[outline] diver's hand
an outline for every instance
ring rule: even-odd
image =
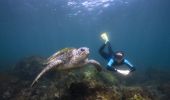
[[[104,41],[106,45],[107,41],[108,43],[109,41],[107,34],[108,33],[103,33],[102,32],[101,37]]]
[[[134,72],[136,70],[133,66],[130,70],[130,72]]]

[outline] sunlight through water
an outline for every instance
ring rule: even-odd
[[[102,10],[108,8],[117,4],[122,5],[120,4],[128,5],[128,1],[126,0],[68,0],[67,5],[68,7],[69,5],[70,9],[74,10],[75,13],[71,15],[76,15],[80,14],[84,12],[89,12],[98,10],[99,13],[101,13],[104,11]]]

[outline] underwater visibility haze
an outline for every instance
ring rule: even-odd
[[[169,6],[170,2],[167,0],[111,0],[53,0],[14,0],[0,0],[0,16],[0,27],[1,25],[0,34],[0,45],[1,43],[0,51],[1,49],[0,55],[1,65],[9,64],[11,62],[17,61],[22,58],[27,56],[34,55],[48,56],[57,50],[66,47],[77,47],[86,46],[91,49],[91,54],[99,59],[101,59],[98,55],[98,48],[102,43],[100,39],[100,34],[103,32],[108,32],[111,43],[113,45],[113,49],[118,50],[124,50],[136,66],[152,66],[167,67],[169,66],[170,46],[170,34],[169,36],[170,28],[170,17]]]
[[[56,51],[62,48],[69,47],[78,47],[85,46],[89,47],[91,52],[91,56],[95,57],[101,61],[104,60],[99,56],[98,51],[99,47],[102,43],[99,35],[103,32],[108,32],[110,40],[114,50],[122,50],[126,52],[126,56],[129,57],[136,67],[145,67],[149,66],[162,67],[169,67],[170,35],[170,15],[169,8],[170,2],[167,0],[99,0],[14,0],[0,0],[0,45],[1,43],[0,51],[1,49],[0,56],[1,68],[6,66],[6,64],[14,63],[20,59],[24,58],[24,57],[33,55],[48,56],[52,54]]]
[[[170,97],[170,73],[170,65],[169,67],[170,59],[170,0],[0,0],[0,99],[3,100],[78,100],[168,100]],[[63,48],[69,47],[73,47],[77,48],[82,47],[88,47],[90,50],[90,59],[95,59],[103,65],[103,70],[107,62],[100,56],[98,51],[103,42],[100,36],[104,32],[108,33],[109,39],[113,50],[117,51],[119,50],[124,51],[127,59],[133,64],[136,69],[134,73],[126,76],[122,76],[116,73],[108,71],[97,72],[96,70],[88,66],[79,70],[75,70],[67,73],[57,72],[44,75],[34,87],[29,87],[36,76],[43,68],[43,64],[46,58],[50,56],[57,51]]]

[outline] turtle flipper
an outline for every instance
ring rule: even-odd
[[[100,71],[102,70],[102,66],[101,65],[98,61],[91,59],[92,60],[88,60],[87,63],[87,64],[91,64],[94,65],[97,70]]]
[[[37,82],[39,78],[43,75],[48,71],[56,67],[57,66],[58,66],[63,63],[61,60],[56,60],[58,61],[55,61],[47,65],[38,75],[34,80],[31,85],[31,88],[35,83],[36,82]]]

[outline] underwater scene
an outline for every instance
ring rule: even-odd
[[[170,16],[170,0],[0,0],[0,100],[170,100]]]

